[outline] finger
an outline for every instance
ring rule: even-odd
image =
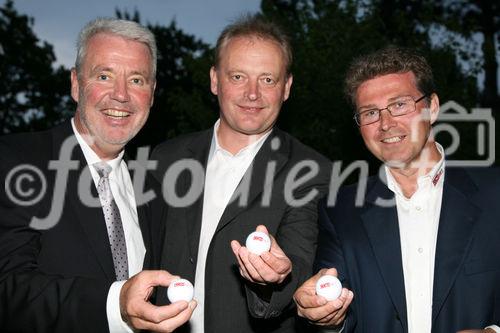
[[[249,255],[248,259],[250,263],[261,277],[266,282],[272,283],[277,282],[281,279],[280,273],[276,272],[273,268],[266,264],[263,259],[259,256],[253,255]]]
[[[252,281],[252,280],[245,266],[238,253],[237,252],[236,257],[238,262],[240,275],[246,279]]]
[[[240,248],[241,248],[241,246],[239,242],[235,240],[234,240],[230,243],[233,253],[236,254],[234,255],[238,257],[238,253]]]
[[[244,262],[242,261],[242,257],[240,254],[241,249],[243,249],[244,248],[240,246],[237,253],[235,253],[235,255],[237,259],[239,267],[240,275],[244,278],[252,282],[256,282],[258,283],[261,281],[257,281],[253,279],[253,278],[248,271],[246,266]],[[246,253],[243,250],[242,253]],[[248,251],[246,251],[247,255],[248,253]]]
[[[165,332],[171,332],[185,323],[191,318],[193,312],[197,305],[197,301],[193,300],[189,303],[189,306],[184,310],[176,316],[166,321],[161,323],[160,326],[166,328]]]
[[[265,225],[258,225],[256,229],[256,231],[264,232],[265,233],[269,236],[270,236],[268,231]]]
[[[323,305],[327,302],[325,298],[316,295],[316,283],[322,273],[322,270],[315,275],[311,277],[307,280],[298,288],[293,297],[296,303],[300,306],[306,308],[318,307]]]
[[[327,303],[327,301],[324,297],[316,295],[315,293],[312,293],[308,291],[299,291],[299,290],[294,294],[294,299],[297,305],[302,308],[304,309],[321,307]]]
[[[197,304],[195,300],[192,300],[189,304],[185,309],[174,316],[164,320],[158,323],[144,322],[143,323],[145,327],[143,328],[155,332],[173,332],[177,328],[187,322],[190,318]]]
[[[265,252],[260,256],[267,266],[268,266],[274,271],[278,274],[287,274],[291,271],[292,265],[290,260],[285,256],[284,258],[280,258],[276,257],[273,253],[267,252]]]
[[[319,271],[320,275],[320,276],[327,275],[332,275],[336,277],[338,277],[338,273],[336,269],[337,268],[330,268],[326,269],[322,269]]]
[[[353,293],[345,288],[343,288],[341,296],[336,300],[334,300],[338,302],[335,305],[338,309],[335,314],[336,315],[332,318],[332,322],[336,324],[340,323],[344,318],[347,310],[351,302],[353,297]]]
[[[309,308],[301,308],[300,310],[303,316],[312,321],[317,322],[324,323],[322,322],[327,322],[329,318],[333,318],[333,317],[338,309],[330,302],[327,302],[325,305],[317,307]]]
[[[136,314],[131,316],[144,321],[157,324],[165,320],[172,318],[176,316],[188,308],[188,302],[184,301],[179,301],[172,304],[163,306],[156,306],[148,302],[144,302],[137,310]]]
[[[262,259],[254,254],[249,252],[247,248],[243,247],[241,247],[239,251],[239,257],[241,260],[244,267],[248,273],[251,279],[258,282],[264,282],[264,280],[257,270],[256,270],[254,266],[250,261],[249,257],[251,257],[253,261],[258,260],[262,261]]]
[[[180,278],[179,276],[173,275],[168,272],[164,270],[157,270],[153,271],[143,271],[136,276],[141,279],[141,281],[151,286],[163,286],[168,287],[172,281]]]

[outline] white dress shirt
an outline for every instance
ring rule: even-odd
[[[428,174],[422,176],[417,179],[418,188],[411,198],[406,198],[403,194],[400,187],[387,167],[385,168],[389,189],[395,193],[399,225],[407,309],[408,327],[408,333],[430,333],[432,321],[432,304],[435,258],[437,239],[444,181],[445,176],[444,172],[445,168],[444,151],[441,144],[435,143],[441,157],[440,161],[434,165]],[[497,325],[487,326],[496,332],[500,333],[500,329]]]
[[[405,197],[400,187],[386,166],[386,172],[389,189],[395,193],[399,225],[406,300],[407,307],[408,333],[422,333],[431,332],[433,286],[435,255],[443,188],[445,163],[443,149],[440,145],[436,145],[442,157],[426,175],[421,176],[417,179],[418,189],[409,199]]]
[[[198,304],[190,320],[192,333],[204,333],[204,313],[205,267],[208,250],[212,239],[220,219],[234,192],[257,153],[262,146],[266,138],[270,135],[271,131],[267,133],[254,142],[242,149],[234,155],[222,148],[219,144],[217,136],[220,120],[215,123],[208,160],[205,178],[204,197],[203,203],[202,220],[199,243],[194,288],[194,299],[197,299]]]
[[[135,197],[131,179],[126,163],[122,159],[124,150],[114,159],[105,162],[113,168],[109,175],[110,188],[117,206],[120,212],[126,242],[129,276],[133,276],[142,270],[143,263],[146,251],[143,240],[138,220]],[[112,284],[108,293],[106,308],[109,328],[111,333],[128,332],[133,332],[126,323],[122,321],[119,303],[119,297],[121,288],[126,281],[117,281]],[[102,161],[96,154],[78,132],[74,124],[74,118],[71,121],[74,134],[82,150],[94,182],[97,188],[100,176],[92,165]]]

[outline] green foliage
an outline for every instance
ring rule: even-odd
[[[291,96],[280,116],[279,125],[333,160],[341,160],[347,163],[360,159],[375,162],[364,146],[352,117],[353,109],[343,94],[344,76],[350,63],[358,56],[391,44],[416,48],[426,55],[434,71],[439,95],[442,101],[453,99],[467,107],[476,106],[477,99],[476,77],[463,74],[457,64],[454,50],[447,45],[433,45],[429,32],[431,25],[429,19],[433,14],[433,8],[416,1],[390,0],[356,1],[352,0],[263,0],[261,7],[265,15],[284,24],[294,37],[294,83]]]
[[[358,56],[391,44],[418,48],[427,58],[433,67],[441,103],[454,100],[468,109],[479,106],[485,95],[476,87],[478,69],[485,69],[489,81],[485,85],[492,85],[492,68],[497,68],[490,49],[482,49],[487,59],[482,62],[462,47],[474,33],[486,33],[486,27],[497,34],[500,22],[498,4],[484,0],[477,2],[462,0],[421,1],[407,0],[261,0],[261,10],[264,15],[284,25],[291,32],[294,49],[293,82],[291,97],[284,105],[278,125],[333,160],[341,160],[347,163],[361,159],[375,162],[364,146],[352,117],[353,110],[343,94],[344,75],[350,62]],[[33,20],[16,12],[10,0],[0,10],[0,69],[3,79],[0,83],[0,126],[2,133],[47,128],[72,114],[74,109],[69,93],[69,73],[65,68],[52,69],[55,59],[51,44],[39,41],[32,30]],[[144,128],[132,142],[133,146],[154,145],[168,138],[210,127],[218,116],[217,99],[210,92],[209,71],[212,61],[212,48],[193,36],[185,33],[173,22],[166,26],[148,24],[157,37],[159,55],[155,101],[149,119]],[[116,11],[117,17],[140,21],[139,12],[129,13]],[[474,139],[465,137],[461,145],[465,147]],[[464,72],[460,67],[468,63],[471,70]],[[460,130],[472,133],[466,126]]]
[[[148,23],[148,27],[156,37],[158,50],[157,79],[154,103],[147,122],[137,137],[129,145],[133,147],[140,146],[153,146],[165,140],[182,134],[205,129],[213,125],[218,116],[218,109],[215,97],[210,93],[209,78],[209,71],[211,64],[211,50],[209,46],[193,36],[185,33],[176,26],[176,22],[172,21],[169,26],[152,25]],[[132,14],[116,12],[117,17],[135,20],[140,22],[140,16],[138,12]]]
[[[44,129],[53,126],[69,116],[67,111],[72,103],[68,95],[69,91],[69,71],[61,67],[54,69],[53,65],[55,58],[52,46],[45,42],[40,42],[33,32],[33,19],[20,14],[13,8],[13,4],[10,0],[5,3],[4,7],[0,7],[0,71],[2,78],[0,82],[0,133],[5,133]]]

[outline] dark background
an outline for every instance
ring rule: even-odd
[[[500,97],[498,91],[498,57],[500,46],[500,3],[493,1],[469,1],[447,0],[435,1],[361,0],[261,0],[261,13],[281,23],[292,36],[294,49],[294,81],[290,99],[285,103],[277,125],[333,160],[342,161],[343,169],[354,160],[368,160],[373,167],[377,164],[365,148],[352,117],[352,108],[343,95],[343,78],[348,65],[355,57],[390,44],[416,48],[427,57],[433,68],[441,104],[453,100],[470,112],[474,108],[489,108],[495,119],[500,109]],[[0,9],[0,134],[47,129],[72,116],[76,107],[70,96],[69,68],[57,66],[52,44],[40,41],[33,31],[33,19],[17,11],[12,1],[8,0]],[[218,115],[217,99],[210,93],[208,71],[212,63],[212,47],[199,39],[184,32],[173,22],[168,25],[148,25],[157,37],[159,55],[155,102],[146,126],[129,145],[128,151],[133,157],[136,147],[147,145],[153,146],[164,140],[185,133],[205,129],[212,126]],[[477,121],[453,122],[460,134],[460,147],[451,159],[470,159],[485,158],[477,154]],[[115,16],[141,21],[141,12],[126,12],[117,10]],[[436,138],[446,146],[453,140],[449,134],[442,133]],[[487,114],[488,111],[480,110],[478,114]]]

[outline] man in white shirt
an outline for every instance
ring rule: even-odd
[[[319,325],[341,332],[376,332],[443,333],[474,329],[480,331],[499,332],[500,314],[500,262],[497,255],[500,251],[500,212],[497,198],[500,193],[499,172],[495,169],[473,170],[447,167],[443,148],[433,139],[431,127],[438,117],[439,104],[430,67],[425,59],[411,50],[394,47],[389,47],[358,59],[351,65],[346,78],[346,92],[356,108],[354,117],[367,148],[385,164],[381,179],[374,177],[367,179],[366,196],[361,204],[356,204],[357,184],[341,188],[334,205],[320,204],[320,234],[315,266],[321,270],[298,289],[294,296],[300,315]],[[314,286],[319,277],[325,274],[338,275],[345,287],[339,299],[329,302],[314,293]]]
[[[129,170],[145,175],[124,160],[124,147],[143,126],[149,114],[156,82],[156,46],[154,36],[149,30],[134,22],[114,19],[97,19],[87,24],[79,35],[76,64],[71,73],[71,95],[78,105],[73,120],[44,132],[12,135],[0,138],[1,179],[5,179],[0,195],[0,331],[8,332],[131,332],[133,328],[170,332],[189,319],[196,303],[179,302],[165,307],[155,307],[148,302],[155,285],[167,286],[174,277],[165,271],[140,271],[144,268],[156,267],[160,241],[159,236],[166,210],[160,197],[144,203],[144,193],[159,190],[159,185],[149,174],[141,181],[132,177]],[[35,192],[38,198],[28,197]]]
[[[167,216],[164,247],[160,267],[194,282],[195,298],[199,303],[188,325],[182,326],[182,331],[194,333],[213,332],[294,332],[293,292],[311,272],[317,233],[317,200],[326,190],[330,165],[326,159],[286,133],[274,127],[283,102],[289,97],[292,80],[290,69],[292,58],[289,40],[278,26],[258,16],[249,16],[241,19],[225,28],[217,42],[215,64],[210,70],[211,90],[219,99],[220,118],[212,129],[176,138],[161,144],[154,152],[152,158],[158,160],[157,175],[167,193],[175,185],[175,193],[170,193],[170,208]],[[257,229],[272,235],[271,250],[260,255],[250,254],[244,245],[246,236]],[[158,300],[166,303],[166,296],[159,291]],[[185,168],[181,173],[175,173],[179,168]],[[190,200],[196,191],[199,195]]]

